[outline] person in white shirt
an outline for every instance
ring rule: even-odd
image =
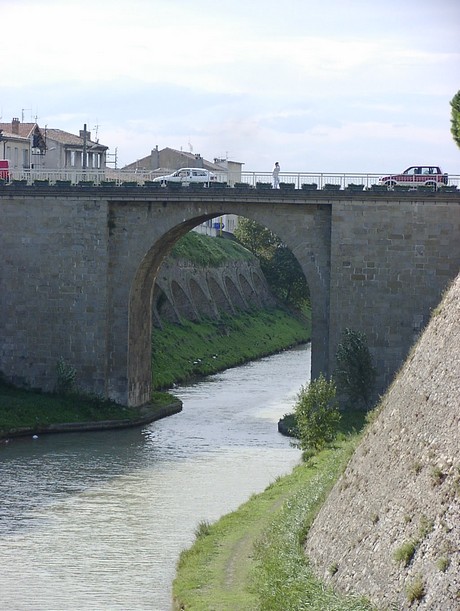
[[[275,162],[275,165],[272,173],[273,179],[273,188],[277,189],[278,187],[279,189],[279,175],[280,169],[279,162]]]

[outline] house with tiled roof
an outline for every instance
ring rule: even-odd
[[[44,167],[48,169],[72,171],[86,169],[100,171],[104,171],[106,166],[106,156],[108,147],[99,143],[98,140],[92,140],[90,131],[86,130],[86,125],[84,129],[79,131],[79,136],[59,129],[51,129],[47,128],[45,131],[46,143],[46,159]]]
[[[36,123],[21,123],[18,118],[13,118],[11,123],[0,123],[0,158],[9,160],[9,165],[11,170],[28,170],[32,168],[38,168],[42,167],[42,161],[46,148],[46,144],[43,132]]]
[[[73,171],[90,170],[104,172],[106,165],[106,153],[109,148],[91,139],[91,132],[86,130],[86,125],[77,135],[58,129],[41,128],[35,123],[21,123],[18,118],[13,118],[12,123],[0,123],[0,157],[9,160],[11,171],[38,170],[58,171],[62,170],[68,173]]]

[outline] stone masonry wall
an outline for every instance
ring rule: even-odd
[[[203,318],[219,319],[222,313],[235,314],[239,312],[275,306],[275,300],[270,292],[258,260],[254,257],[250,260],[233,260],[216,267],[200,267],[188,261],[168,258],[161,267],[156,279],[153,298],[153,308],[154,324],[159,325],[164,321],[179,323],[181,318],[198,321]]]
[[[379,392],[386,389],[430,318],[431,311],[438,303],[445,288],[457,275],[460,265],[460,207],[457,202],[439,201],[409,201],[404,199],[392,201],[373,200],[368,195],[365,203],[343,200],[334,204],[332,212],[330,312],[330,355],[335,355],[342,331],[347,327],[366,333],[368,343],[379,374],[378,386]]]
[[[460,274],[442,302],[434,311],[431,322],[383,399],[378,417],[369,428],[344,473],[335,486],[309,532],[305,550],[319,576],[342,591],[359,593],[370,597],[380,611],[411,609],[422,611],[458,611],[460,605]],[[423,597],[410,603],[410,590],[417,582],[423,586]],[[407,564],[394,556],[411,545],[414,553]]]
[[[35,197],[9,198],[2,202],[0,218],[1,250],[0,300],[1,304],[1,370],[13,383],[49,391],[53,389],[57,378],[55,369],[60,356],[70,365],[78,367],[79,383],[90,391],[105,393],[104,366],[106,358],[107,242],[108,228],[106,203],[85,198]]]

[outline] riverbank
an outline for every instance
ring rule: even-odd
[[[193,323],[187,320],[183,325],[168,325],[154,331],[152,342],[153,378],[155,388],[170,388],[173,384],[193,380],[285,349],[308,340],[311,334],[308,321],[301,322],[282,309],[268,311],[262,310],[233,317],[226,317],[218,322]],[[181,408],[180,401],[171,393],[154,391],[150,403],[142,408],[130,408],[95,397],[89,397],[74,393],[62,395],[37,392],[17,388],[0,381],[0,439],[43,434],[114,429],[140,426],[178,412]]]
[[[130,408],[108,401],[82,396],[77,394],[61,395],[46,393],[39,393],[17,388],[7,384],[0,382],[0,440],[44,434],[93,431],[126,428],[144,425],[182,411],[182,405],[179,399],[167,393],[154,393],[150,404],[137,408]]]
[[[336,611],[369,611],[373,608],[366,599],[339,595],[315,578],[303,551],[302,543],[315,516],[333,485],[345,467],[360,438],[359,433],[350,432],[359,421],[363,423],[363,412],[342,423],[342,430],[333,444],[306,463],[297,466],[292,473],[275,481],[262,493],[254,496],[236,511],[225,516],[212,525],[203,523],[196,530],[196,543],[181,554],[173,587],[174,610],[213,609],[220,611],[231,609],[249,611],[262,608],[266,611],[296,611],[307,607],[313,611],[332,609]]]
[[[203,322],[194,322],[186,320],[180,325],[167,323],[161,328],[154,329],[152,339],[153,385],[155,389],[167,389],[176,384],[183,384],[253,360],[277,353],[302,343],[306,343],[311,338],[311,323],[309,318],[294,316],[285,309],[276,308],[249,312],[242,312],[234,316],[224,315],[218,320],[207,320]]]

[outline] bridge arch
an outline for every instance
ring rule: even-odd
[[[183,207],[180,220],[162,232],[147,223],[140,223],[137,227],[136,243],[140,248],[137,269],[132,268],[128,304],[128,315],[126,367],[127,380],[123,380],[123,376],[112,377],[112,384],[108,390],[111,396],[118,396],[125,384],[128,389],[127,403],[131,405],[140,405],[149,401],[151,390],[152,369],[151,356],[151,339],[152,329],[151,318],[153,293],[156,277],[165,258],[177,240],[201,223],[227,213],[226,207],[221,205],[205,213],[192,206],[185,219]],[[327,373],[329,339],[328,334],[329,286],[330,214],[327,208],[316,208],[309,213],[304,214],[301,222],[282,214],[274,214],[274,210],[264,212],[260,206],[247,206],[242,206],[239,214],[265,226],[282,239],[297,258],[309,285],[312,308],[312,375],[317,375],[320,371]],[[236,292],[233,280],[226,277],[224,287],[209,286],[212,293],[218,290],[221,299],[231,304],[232,300],[227,297],[227,291]],[[122,347],[114,344],[110,354],[118,354],[123,361]],[[118,219],[118,211],[113,211],[112,218]],[[113,374],[119,368],[114,360]],[[239,287],[240,300],[244,290]],[[131,251],[131,260],[136,260]],[[214,296],[219,304],[219,295]],[[118,257],[122,254],[117,250]],[[224,309],[229,309],[222,303]]]

